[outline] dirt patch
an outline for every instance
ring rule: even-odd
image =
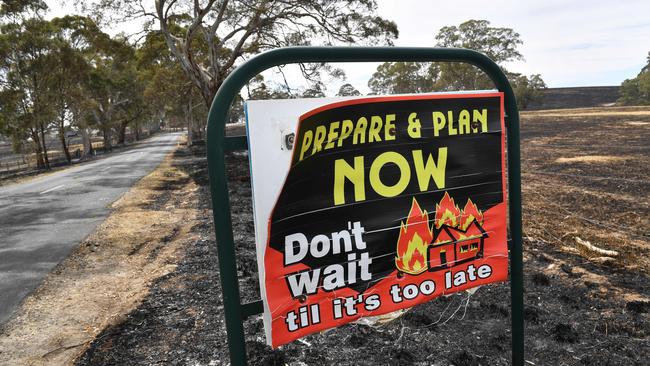
[[[197,239],[189,233],[196,223],[197,211],[196,186],[179,166],[183,163],[182,149],[170,156],[153,172],[144,178],[112,205],[113,211],[107,220],[47,276],[43,284],[23,304],[13,319],[5,325],[0,336],[0,365],[70,365],[104,329],[124,321],[124,316],[138,306],[148,293],[152,281],[174,270],[187,243]],[[174,189],[173,195],[164,195],[168,189]]]
[[[614,156],[592,155],[584,155],[586,156],[568,157],[562,157],[555,160],[555,162],[560,164],[567,163],[574,163],[578,162],[587,163],[609,163],[623,161],[629,159],[629,157]]]

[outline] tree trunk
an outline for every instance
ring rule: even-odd
[[[84,145],[83,156],[88,155],[93,153],[92,141],[87,130],[87,128],[80,128],[80,131],[82,135],[83,147]]]
[[[44,168],[45,164],[43,158],[41,147],[40,139],[36,130],[32,130],[31,132],[31,136],[34,143],[34,146],[36,158],[37,168],[40,169]]]
[[[191,98],[189,98],[186,113],[186,119],[188,124],[187,145],[187,146],[191,146],[193,144],[194,136],[194,124],[192,110],[192,105]]]
[[[103,132],[104,152],[112,151],[111,139],[110,132],[110,128],[105,128],[104,127]]]
[[[125,142],[126,131],[127,125],[128,124],[124,123],[120,125],[118,137],[118,144],[122,144],[122,146]]]
[[[42,148],[44,164],[44,168],[49,169],[50,169],[49,157],[48,156],[47,146],[44,127],[42,125],[38,127],[40,127],[40,131]]]
[[[141,128],[139,124],[135,126],[135,140],[138,141],[140,140],[141,136]]]
[[[70,163],[72,159],[67,145],[65,135],[65,131],[62,129],[60,129],[59,134],[59,136],[63,151],[65,156],[68,163]]]
[[[62,113],[59,125],[59,136],[63,151],[65,155],[67,162],[70,163],[72,159],[68,148],[68,144],[66,143],[65,130],[64,124],[65,118],[65,109]]]

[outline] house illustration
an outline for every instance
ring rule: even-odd
[[[488,235],[479,223],[474,219],[464,231],[455,227],[444,225],[436,232],[433,240],[428,249],[427,255],[428,271],[432,272],[455,266],[482,257],[484,248],[484,240]]]
[[[464,209],[460,209],[451,196],[446,191],[441,200],[436,204],[433,220],[430,221],[428,212],[423,210],[414,197],[406,222],[401,221],[396,250],[395,265],[399,272],[417,275],[427,271],[432,272],[448,268],[483,257],[485,239],[489,236],[483,228],[484,220],[484,214],[471,199],[467,199]]]

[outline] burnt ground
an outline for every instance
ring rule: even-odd
[[[523,116],[522,127],[524,207],[526,358],[529,365],[650,365],[650,299],[648,255],[650,250],[648,182],[650,114],[588,115],[585,111],[572,115],[534,112]],[[324,333],[312,335],[275,350],[265,346],[261,318],[250,319],[245,325],[250,365],[510,365],[510,288],[506,283],[481,287],[472,295],[458,294],[415,307],[403,316],[383,326],[347,325]],[[191,230],[201,238],[192,243],[175,271],[158,279],[141,305],[127,316],[123,322],[102,332],[76,363],[80,365],[228,365],[227,342],[209,202],[209,194],[204,149],[193,148],[193,163],[182,165],[200,187],[200,223]],[[241,292],[246,301],[258,299],[258,290],[247,156],[233,153],[227,159]],[[620,255],[607,259],[576,244],[576,236],[600,248],[618,251]]]

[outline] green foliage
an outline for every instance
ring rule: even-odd
[[[417,93],[435,91],[472,90],[491,89],[495,86],[482,71],[471,65],[456,63],[436,63],[388,62],[380,65],[369,81],[368,85],[373,94],[384,94]],[[491,27],[489,22],[485,20],[469,20],[457,26],[448,26],[441,28],[436,37],[438,47],[468,48],[484,53],[503,68],[503,63],[523,59],[517,48],[522,42],[518,33],[509,28]],[[528,77],[520,74],[507,73],[515,90],[520,108],[524,108],[533,100],[541,98],[542,94],[541,90],[546,87],[539,74]]]
[[[360,96],[361,94],[354,86],[348,83],[342,85],[339,89],[338,93],[335,95],[340,96]]]
[[[302,97],[305,98],[320,98],[325,97],[324,88],[323,84],[321,83],[314,83],[302,93]]]
[[[263,80],[261,76],[255,81],[255,85],[250,91],[248,97],[252,100],[284,99],[296,98],[285,89],[269,87]]]
[[[618,102],[623,105],[650,105],[650,51],[647,58],[647,63],[636,77],[631,79],[627,79],[621,84],[620,91],[620,97]]]
[[[52,37],[54,29],[49,22],[38,18],[30,18],[20,22],[8,22],[0,25],[0,73],[2,92],[6,97],[0,100],[2,112],[8,114],[0,120],[3,125],[0,129],[9,132],[13,140],[31,138],[38,156],[38,165],[48,167],[47,154],[43,159],[41,153],[46,151],[46,146],[41,142],[49,128],[55,113],[53,100],[54,96],[50,89],[54,76],[52,68],[57,61],[57,54],[54,50],[60,46],[56,39]]]
[[[414,62],[387,62],[378,66],[376,71],[367,83],[373,94],[394,94],[415,93],[431,91],[434,83],[434,79],[429,72],[430,69],[427,64]]]
[[[539,74],[534,74],[529,77],[516,73],[507,73],[508,78],[513,88],[519,109],[526,109],[531,102],[539,100],[543,98],[543,90],[547,88],[545,83]]]
[[[187,76],[202,95],[205,105],[209,107],[218,88],[240,60],[268,49],[287,46],[318,44],[324,45],[341,44],[390,44],[398,34],[396,24],[375,15],[377,5],[375,0],[353,0],[341,1],[306,0],[296,1],[274,0],[261,1],[237,0],[228,1],[224,0],[197,1],[193,3],[164,0],[148,3],[137,0],[101,0],[93,7],[97,15],[116,14],[121,18],[149,18],[149,25],[156,24],[164,36],[166,44]],[[302,65],[303,74],[309,79],[318,82],[320,71],[327,70],[327,66],[316,64]],[[336,74],[339,70],[331,70]]]
[[[26,14],[37,14],[44,11],[48,9],[47,5],[44,1],[40,0],[3,0],[0,6],[0,16],[10,17],[19,16]]]
[[[139,123],[151,119],[151,112],[144,100],[146,82],[140,77],[134,49],[125,39],[114,38],[102,32],[90,18],[79,16],[69,16],[47,20],[28,12],[0,17],[0,93],[3,97],[0,101],[0,133],[11,137],[14,142],[20,141],[32,144],[39,166],[49,167],[46,138],[51,132],[58,132],[62,147],[68,158],[65,131],[73,128],[82,129],[98,129],[103,134],[106,148],[110,148],[114,136],[118,136],[117,141],[123,142],[127,126],[138,128]],[[15,142],[15,147],[24,144]]]

